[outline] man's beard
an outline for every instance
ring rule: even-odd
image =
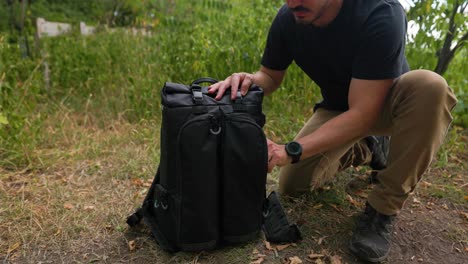
[[[311,20],[309,21],[304,18],[301,18],[294,15],[295,20],[297,24],[309,25],[313,25],[316,21],[323,17],[324,14],[326,9],[329,5],[330,0],[328,0],[325,3],[318,12],[316,16]],[[289,9],[294,12],[295,11],[306,11],[310,12],[310,10],[305,7],[301,6],[297,6],[299,7]]]

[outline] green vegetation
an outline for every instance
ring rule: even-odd
[[[9,168],[40,167],[42,163],[35,150],[49,140],[44,124],[54,123],[49,117],[58,111],[68,111],[82,115],[91,116],[100,127],[105,127],[112,120],[119,118],[131,122],[146,120],[158,121],[160,113],[159,90],[165,81],[181,82],[186,83],[201,76],[209,76],[221,79],[233,72],[242,71],[252,72],[258,69],[269,24],[283,1],[220,1],[207,0],[198,2],[189,1],[167,2],[156,1],[160,11],[154,19],[158,22],[151,37],[133,36],[122,31],[111,33],[102,32],[86,38],[77,34],[41,40],[41,53],[48,56],[36,56],[31,59],[21,59],[21,50],[19,46],[8,41],[8,34],[2,33],[0,39],[0,165]],[[311,113],[313,104],[320,99],[317,87],[294,65],[289,71],[285,83],[273,97],[266,98],[265,109],[269,120],[265,128],[270,137],[282,141],[292,137]],[[445,75],[461,101],[455,110],[455,124],[463,127],[467,125],[468,110],[465,104],[467,64],[463,62],[467,51],[462,49]],[[426,67],[431,68],[435,62],[432,49],[417,49],[410,43],[408,53],[412,68]],[[73,2],[69,10],[94,10],[86,0],[81,3]],[[43,61],[50,67],[50,88],[45,85]],[[49,10],[58,10],[68,2],[55,1]],[[30,9],[38,8],[45,0],[34,1]]]
[[[200,1],[178,0],[131,1],[123,0],[81,1],[31,0],[29,19],[39,15],[53,21],[76,23],[82,20],[90,24],[107,23],[116,6],[101,8],[98,3],[122,3],[122,9],[135,10],[114,25],[153,25],[152,36],[134,36],[123,29],[112,32],[102,30],[91,36],[81,36],[75,31],[65,36],[41,39],[38,50],[33,49],[32,28],[25,22],[33,57],[23,59],[24,51],[18,43],[18,32],[9,31],[9,23],[2,14],[8,14],[5,1],[0,1],[0,202],[0,258],[12,263],[69,262],[202,263],[249,263],[257,254],[251,253],[254,249],[266,254],[271,263],[284,263],[284,257],[300,256],[304,260],[311,250],[342,255],[352,227],[352,217],[363,206],[369,187],[366,178],[370,172],[364,167],[350,169],[340,174],[332,184],[306,197],[285,202],[289,216],[302,225],[304,241],[281,252],[267,250],[260,240],[241,246],[200,254],[180,253],[175,255],[163,254],[148,236],[126,228],[124,218],[143,200],[159,157],[159,132],[161,116],[160,89],[166,81],[188,83],[202,75],[221,79],[237,71],[253,72],[258,69],[269,25],[284,0],[206,0]],[[458,222],[460,213],[466,209],[466,129],[468,124],[466,48],[460,48],[444,75],[458,96],[459,102],[454,111],[454,124],[435,162],[415,193],[418,200],[407,211],[412,223],[419,219],[439,219],[423,211],[435,199],[439,199],[450,208],[436,212],[438,216],[451,216],[426,227],[431,231],[447,222]],[[283,84],[273,96],[265,98],[264,109],[267,116],[266,132],[269,137],[279,142],[290,140],[312,113],[313,104],[320,99],[318,87],[293,64]],[[417,38],[415,43],[408,45],[407,53],[412,68],[434,69],[437,63],[434,46],[427,38]],[[444,250],[434,243],[433,248],[425,247],[426,233],[413,240],[413,232],[402,238],[404,242],[422,245],[421,251],[443,256],[458,256],[452,246],[466,242],[466,232],[448,229],[456,234]],[[268,190],[277,188],[277,169],[268,178]],[[404,260],[414,259],[414,251],[407,251]],[[128,248],[129,240],[137,244],[136,252]],[[349,255],[346,263],[355,263]],[[396,263],[404,258],[393,257]],[[50,81],[45,78],[48,68]]]

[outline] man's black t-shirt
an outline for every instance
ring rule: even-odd
[[[405,11],[398,0],[343,0],[343,4],[337,17],[328,26],[320,28],[309,25],[297,24],[293,14],[286,5],[281,8],[271,26],[261,64],[266,67],[275,70],[285,70],[294,61],[321,89],[323,100],[318,106],[331,110],[347,111],[348,107],[348,94],[351,78],[374,80],[395,78],[409,70],[405,55],[406,21]]]

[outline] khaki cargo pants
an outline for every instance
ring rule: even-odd
[[[378,212],[388,215],[393,215],[399,212],[408,196],[413,190],[430,164],[437,151],[443,142],[452,119],[451,112],[457,101],[452,91],[442,77],[430,71],[424,70],[415,70],[402,75],[395,83],[388,94],[383,111],[376,125],[369,131],[369,135],[386,135],[391,136],[388,159],[386,168],[378,172],[377,177],[380,183],[375,186],[368,197],[368,201]],[[352,165],[356,166],[368,164],[371,159],[371,153],[365,141],[365,140],[352,141],[337,148],[281,168],[279,184],[280,193],[284,195],[296,196],[315,189],[331,179],[338,172]],[[311,133],[327,121],[341,113],[319,108],[296,136],[296,140]]]

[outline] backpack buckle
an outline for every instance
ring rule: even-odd
[[[198,85],[193,85],[191,86],[192,92],[192,97],[195,103],[195,104],[200,105],[198,104],[203,104],[203,98],[202,87]]]

